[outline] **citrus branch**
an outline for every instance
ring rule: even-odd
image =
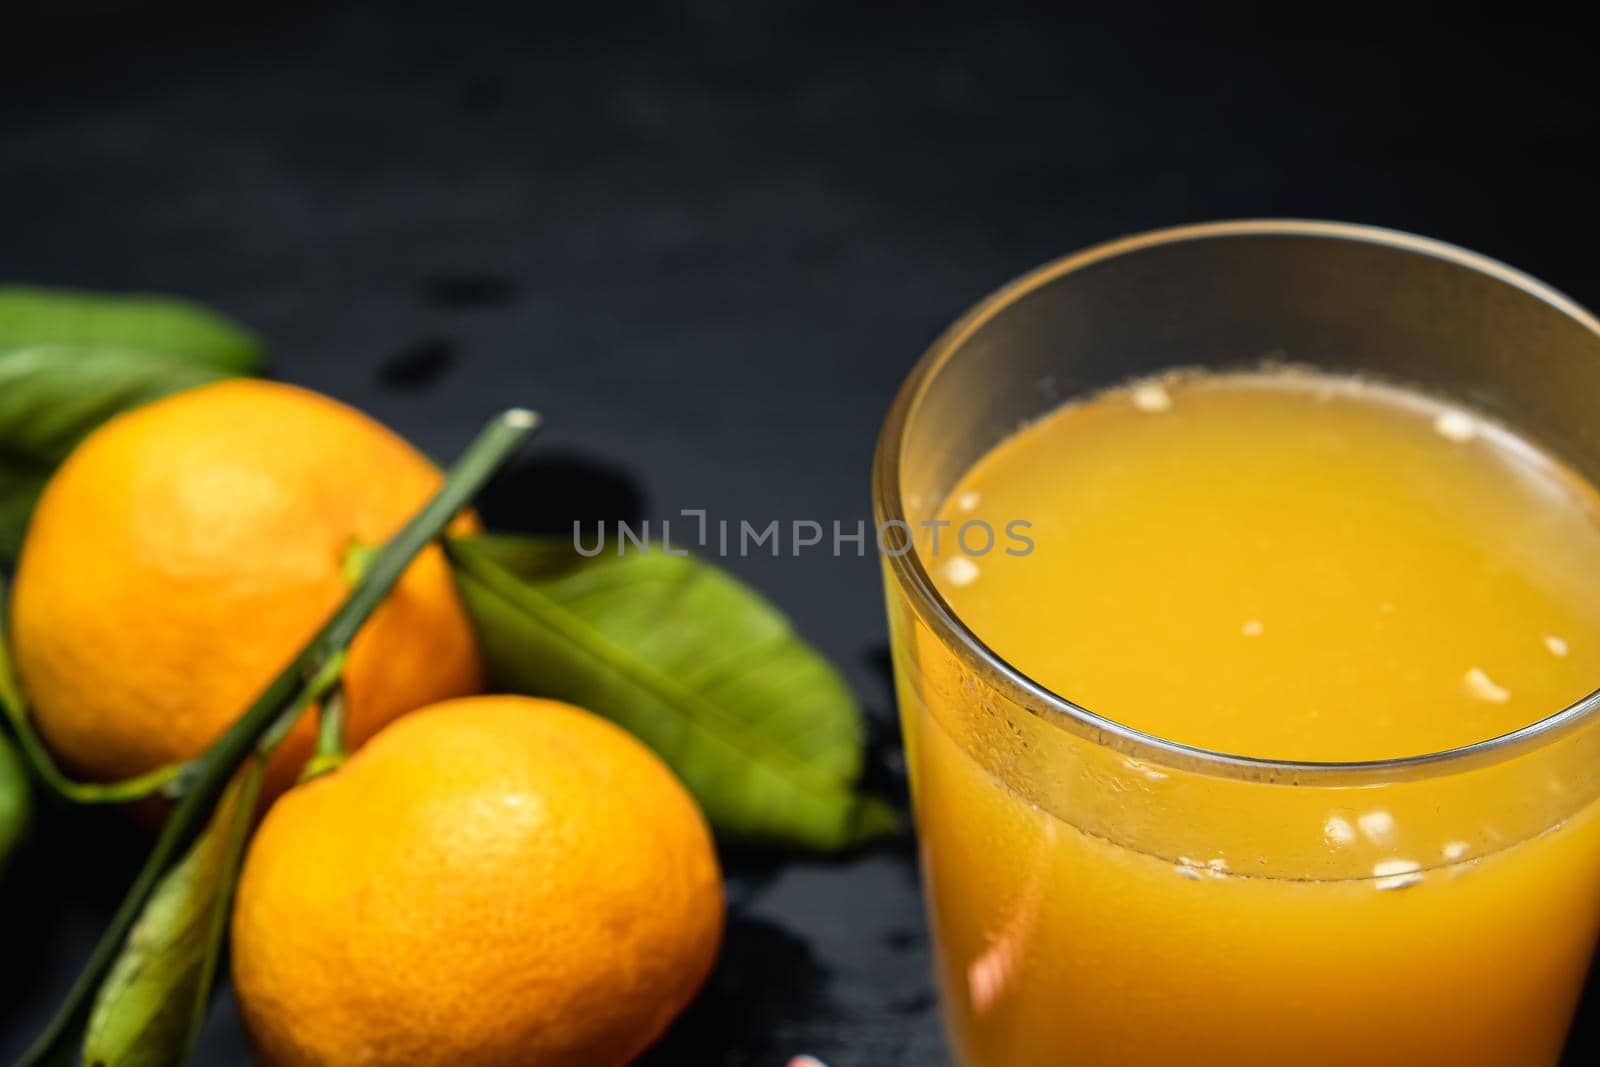
[[[335,770],[344,763],[346,756],[343,733],[346,716],[346,700],[343,688],[335,688],[320,706],[318,732],[315,750],[302,771],[299,780],[302,784]]]
[[[496,417],[484,428],[449,473],[439,492],[378,552],[356,586],[324,626],[221,737],[193,763],[182,800],[177,804],[139,873],[55,1016],[18,1062],[17,1067],[53,1067],[70,1063],[97,989],[116,958],[124,941],[163,877],[201,833],[229,781],[265,738],[276,740],[315,699],[314,690],[339,676],[344,652],[362,625],[383,601],[415,556],[433,541],[539,424],[538,415],[523,409],[512,409]]]

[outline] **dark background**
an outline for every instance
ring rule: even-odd
[[[189,294],[238,316],[271,340],[277,374],[360,405],[439,456],[453,456],[487,413],[517,401],[543,410],[549,432],[485,507],[492,523],[544,526],[573,517],[670,516],[687,506],[735,520],[867,518],[868,456],[891,394],[925,344],[966,305],[1023,269],[1088,243],[1153,226],[1220,217],[1294,214],[1392,225],[1461,243],[1528,269],[1590,305],[1600,300],[1600,213],[1594,156],[1600,133],[1591,44],[1564,24],[1333,5],[1273,16],[1134,2],[1021,12],[974,6],[705,2],[668,8],[303,6],[76,3],[5,8],[0,27],[0,279]],[[838,1067],[943,1063],[910,844],[902,841],[826,864],[730,856],[731,935],[718,975],[651,1062],[775,1066],[804,1050]],[[59,998],[139,856],[123,827],[60,817],[0,900],[0,1059],[13,1057]],[[874,723],[874,783],[901,791],[875,560],[811,555],[731,561],[849,673]],[[247,1063],[232,1003],[220,997],[198,1062]],[[1590,997],[1579,1040],[1600,1033],[1600,998]]]

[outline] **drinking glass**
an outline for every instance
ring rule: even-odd
[[[1568,299],[1516,270],[1446,244],[1382,229],[1303,221],[1249,221],[1183,227],[1112,242],[1046,265],[989,296],[937,339],[900,391],[883,431],[873,471],[876,521],[912,531],[909,548],[883,560],[895,671],[944,1016],[958,1060],[969,1066],[1151,1067],[1217,1065],[1548,1067],[1558,1062],[1600,927],[1600,692],[1506,736],[1412,758],[1336,764],[1272,761],[1176,744],[1118,722],[1116,707],[1083,708],[1012,667],[940,597],[922,532],[961,475],[1018,427],[1075,397],[1171,367],[1237,369],[1277,361],[1404,384],[1472,406],[1521,430],[1591,481],[1600,481],[1600,322]],[[1072,603],[1017,602],[1016,613],[1072,612]],[[1421,869],[1385,874],[1384,856],[1414,856]]]

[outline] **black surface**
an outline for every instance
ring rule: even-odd
[[[231,311],[273,340],[278,374],[365,407],[438,455],[453,455],[487,412],[516,400],[544,410],[550,431],[487,508],[491,518],[523,524],[702,507],[729,519],[866,518],[868,455],[891,393],[925,343],[966,305],[1011,275],[1088,242],[1168,223],[1243,214],[1332,217],[1397,226],[1460,242],[1528,269],[1590,304],[1600,301],[1595,151],[1600,134],[1589,41],[1563,24],[1402,19],[1393,5],[1369,16],[1230,16],[1134,2],[1034,16],[978,8],[705,2],[674,10],[477,9],[452,4],[401,14],[374,3],[334,11],[269,4],[243,15],[213,6],[76,2],[0,14],[0,278],[187,293]],[[911,849],[903,841],[831,864],[730,856],[731,935],[716,979],[652,1062],[771,1066],[805,1050],[839,1067],[942,1063]],[[0,955],[0,1058],[14,1055],[60,995],[138,856],[120,823],[66,821],[5,890]],[[881,739],[894,736],[876,562],[815,556],[731,561],[850,673]],[[199,1062],[247,1063],[230,998],[219,997]],[[879,743],[874,775],[899,789],[892,743]],[[1580,1031],[1600,1031],[1593,997]]]

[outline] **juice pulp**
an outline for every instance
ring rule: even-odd
[[[1173,742],[1252,757],[1321,762],[1376,760],[1434,752],[1499,736],[1561,709],[1600,683],[1600,493],[1529,443],[1478,416],[1396,388],[1288,372],[1174,378],[1119,390],[1058,410],[998,445],[947,496],[942,550],[925,558],[943,597],[980,640],[1025,674],[1090,711]],[[1337,791],[1257,784],[1249,802],[1210,809],[1206,786],[1127,760],[1131,785],[1095,780],[1019,792],[959,687],[941,687],[936,643],[897,633],[903,709],[942,985],[958,1051],[972,1067],[1060,1063],[1083,1067],[1252,1064],[1532,1067],[1556,1063],[1600,923],[1600,820],[1588,805],[1559,799],[1568,784],[1533,760],[1472,779]],[[1030,522],[1028,554],[962,554],[952,536],[975,519],[999,531],[1018,518]],[[1011,717],[994,731],[1038,730]]]

